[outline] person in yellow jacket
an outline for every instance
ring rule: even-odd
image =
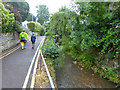
[[[29,40],[28,35],[25,31],[24,29],[19,35],[20,43],[21,43],[22,51],[25,47],[26,49],[26,45],[28,38]]]

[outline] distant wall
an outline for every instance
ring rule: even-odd
[[[10,47],[14,46],[20,42],[18,35],[18,33],[16,32],[12,32],[10,33],[0,33],[0,53],[5,50],[9,49]]]

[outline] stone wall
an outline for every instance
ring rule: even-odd
[[[19,37],[17,32],[13,32],[9,33],[0,33],[0,53],[5,50],[9,49],[10,47],[14,46],[20,42]]]

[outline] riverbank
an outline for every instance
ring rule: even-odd
[[[96,74],[92,71],[94,70],[88,69],[87,69],[83,67],[78,63],[77,62],[73,62],[73,58],[71,58],[71,56],[66,55],[65,62],[62,68],[58,68],[58,67],[55,68],[56,74],[56,80],[58,88],[116,88],[116,85],[113,83],[103,78],[100,78],[99,74]]]

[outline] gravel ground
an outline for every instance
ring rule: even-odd
[[[36,77],[35,84],[35,88],[51,88],[49,86],[49,82],[47,74],[44,66],[42,62],[41,68],[41,72],[40,69],[40,64],[38,64],[38,68],[37,71],[36,76],[35,79]]]
[[[36,77],[35,84],[35,88],[50,88],[49,81],[45,68],[42,61],[41,70],[40,72],[40,63],[39,61],[36,75],[35,79]],[[48,63],[47,66],[49,70],[51,77],[52,75],[53,82],[55,86],[56,90],[57,90],[57,85],[55,79],[56,81],[55,76],[54,70],[51,70],[50,66]],[[49,64],[49,61],[48,62]]]

